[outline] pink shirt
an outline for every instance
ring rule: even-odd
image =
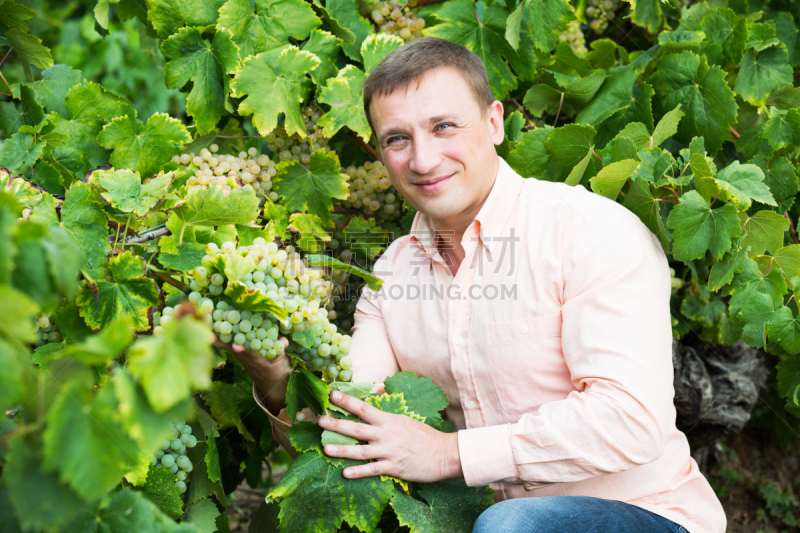
[[[686,437],[675,425],[671,329],[669,303],[671,290],[667,259],[658,240],[629,209],[578,186],[522,178],[501,159],[498,174],[488,198],[461,240],[466,256],[454,277],[433,244],[433,231],[427,217],[417,213],[410,234],[394,241],[375,264],[374,273],[385,281],[379,294],[365,287],[356,309],[352,347],[353,381],[379,383],[401,369],[430,378],[445,391],[450,404],[445,413],[457,431],[463,473],[468,486],[492,485],[499,499],[561,495],[580,495],[625,501],[672,520],[693,533],[724,533],[727,522],[721,503],[691,457]]]

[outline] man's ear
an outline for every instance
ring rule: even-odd
[[[489,121],[490,131],[493,144],[498,145],[502,143],[505,135],[504,131],[503,114],[504,110],[503,105],[500,101],[496,100],[487,109]]]

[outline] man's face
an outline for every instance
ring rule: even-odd
[[[504,137],[502,104],[496,100],[484,113],[467,83],[457,71],[449,68],[442,68],[426,73],[419,83],[373,99],[370,110],[373,123],[392,184],[411,205],[435,221],[457,220],[459,215],[470,214],[474,217],[491,189],[498,159],[494,145],[501,143]]]

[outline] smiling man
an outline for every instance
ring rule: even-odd
[[[364,86],[364,105],[393,185],[418,212],[410,234],[394,241],[374,266],[385,283],[381,293],[366,289],[358,302],[351,352],[354,382],[376,382],[380,392],[385,378],[402,369],[430,378],[446,392],[450,404],[445,413],[457,431],[445,434],[407,417],[383,413],[356,399],[334,392],[331,401],[359,415],[366,424],[320,417],[318,424],[366,442],[363,446],[325,446],[328,456],[377,460],[343,471],[350,478],[386,474],[421,483],[462,476],[470,487],[491,484],[501,501],[485,512],[475,526],[475,532],[724,532],[726,521],[722,506],[690,455],[687,439],[676,427],[673,400],[668,262],[657,239],[631,211],[579,187],[519,177],[495,152],[503,137],[503,105],[492,96],[483,62],[465,48],[439,39],[421,38],[394,51],[371,73]],[[279,439],[288,425],[283,404],[288,363],[283,356],[273,361],[241,356],[255,380],[254,395],[272,419]]]

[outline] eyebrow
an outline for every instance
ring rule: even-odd
[[[457,115],[451,114],[443,114],[430,117],[427,121],[428,126],[445,121],[454,121],[458,118]],[[392,128],[381,134],[379,138],[380,144],[384,144],[387,139],[392,136],[405,133],[404,129],[395,127],[397,128]]]

